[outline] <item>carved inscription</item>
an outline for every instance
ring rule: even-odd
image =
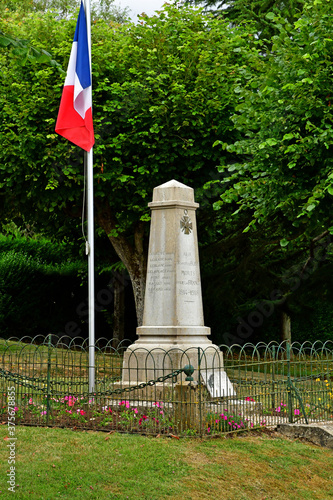
[[[177,283],[179,296],[183,297],[185,302],[195,302],[195,297],[199,296],[200,292],[200,278],[198,275],[198,268],[197,264],[194,260],[191,252],[187,251],[182,253],[181,259],[179,263],[179,267]]]
[[[170,292],[172,289],[172,283],[175,270],[174,267],[174,254],[157,253],[150,255],[149,263],[149,268],[147,274],[147,286],[148,292],[156,293],[161,292]]]

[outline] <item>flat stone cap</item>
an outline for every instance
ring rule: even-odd
[[[166,201],[176,201],[194,203],[194,189],[173,179],[172,180],[154,188],[153,193],[153,202]]]

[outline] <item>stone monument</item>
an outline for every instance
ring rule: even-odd
[[[153,201],[148,205],[151,209],[151,221],[143,325],[137,328],[138,341],[128,347],[124,355],[123,368],[123,383],[136,383],[155,379],[190,364],[197,370],[200,363],[202,379],[213,396],[231,395],[232,386],[227,380],[223,367],[222,351],[208,339],[210,329],[204,325],[195,209],[200,205],[195,202],[193,189],[175,180],[172,180],[155,188],[153,192]]]

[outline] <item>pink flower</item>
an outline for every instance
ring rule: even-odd
[[[211,429],[209,426],[207,429],[208,434],[209,432],[210,434]]]
[[[43,411],[42,410],[41,415],[46,415],[47,413],[47,411]]]
[[[295,409],[294,412],[295,415],[300,415],[300,410],[299,409]]]
[[[84,410],[80,410],[80,414],[83,415],[87,414],[86,413]]]
[[[72,414],[72,410],[67,410],[66,408],[66,412],[70,414]]]
[[[276,412],[281,412],[281,407],[280,406],[276,408]]]
[[[14,407],[14,411],[18,411],[18,407]]]
[[[138,413],[138,409],[136,408],[133,409],[133,410],[136,415]]]
[[[139,421],[139,425],[142,425],[142,422],[145,420],[149,420],[149,419],[146,415],[142,415],[144,416],[140,418]]]
[[[130,405],[129,401],[124,401],[126,400],[119,402],[119,405],[124,405],[127,409],[130,408]]]

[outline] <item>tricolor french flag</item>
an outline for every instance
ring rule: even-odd
[[[90,151],[94,143],[94,135],[92,115],[92,95],[91,76],[86,16],[82,1],[77,23],[69,62],[57,119],[55,130],[58,134],[64,137],[86,151]]]

